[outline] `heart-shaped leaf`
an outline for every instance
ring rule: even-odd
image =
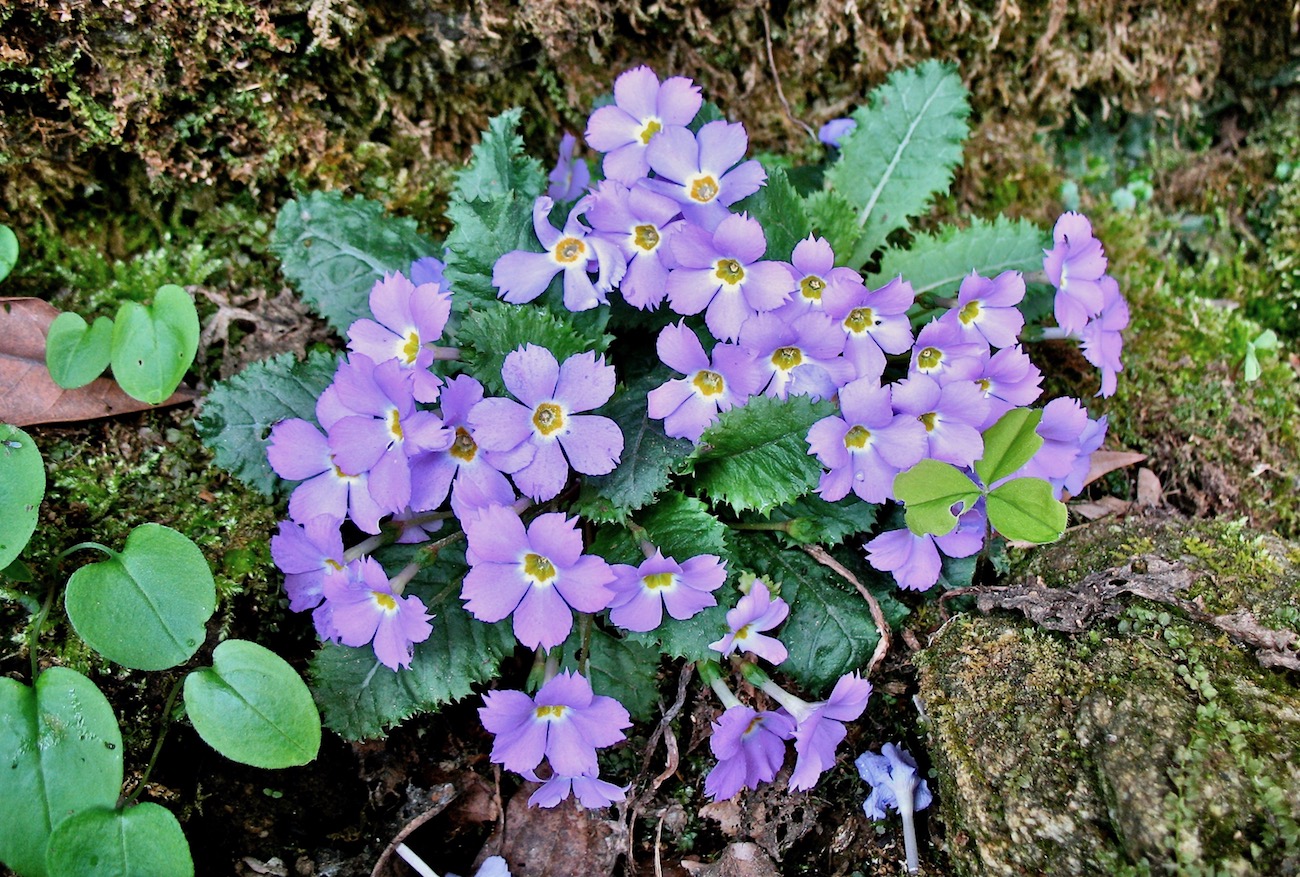
[[[961,504],[963,512],[979,499],[981,491],[970,478],[952,465],[931,459],[924,459],[912,468],[896,476],[893,487],[895,497],[905,504],[905,518],[908,528],[915,534],[946,535],[957,526],[957,517],[951,510],[954,505]]]
[[[88,384],[100,375],[109,365],[112,346],[113,322],[106,317],[99,317],[89,326],[79,314],[64,312],[59,315],[50,326],[46,343],[46,364],[51,376],[57,384],[65,389],[74,389]]]
[[[1043,438],[1035,432],[1042,416],[1042,411],[1025,408],[1013,408],[1001,417],[996,423],[983,433],[984,451],[981,458],[973,466],[985,485],[989,486],[1013,473],[1028,462],[1043,444]]]
[[[1053,487],[1042,478],[1014,478],[987,494],[987,509],[989,521],[993,528],[1009,540],[1042,544],[1059,539],[1067,526],[1067,507],[1057,499]]]
[[[179,665],[190,658],[205,640],[205,626],[215,609],[215,584],[207,563],[197,546],[181,533],[158,524],[145,524],[133,529],[121,554],[109,552],[109,559],[80,568],[69,579],[65,599],[66,611],[75,629],[85,642],[109,659],[132,669],[159,670]]]
[[[30,436],[21,430],[8,424],[0,423],[0,569],[7,567],[23,550],[35,529],[39,507],[45,492],[45,473],[41,456]]]
[[[15,233],[6,225],[0,223],[0,281],[8,276],[17,263],[19,247]]]
[[[213,667],[193,671],[185,679],[184,692],[187,714],[200,736],[217,751],[234,761],[262,768],[280,768],[305,764],[316,758],[321,739],[321,718],[306,684],[287,662],[271,651],[253,642],[227,639],[213,651]]]
[[[198,315],[191,297],[179,286],[169,284],[160,287],[150,307],[136,302],[125,302],[120,306],[113,329],[111,362],[115,378],[124,391],[133,397],[152,404],[159,404],[174,392],[195,357],[200,333]]]
[[[46,859],[49,877],[79,877],[92,874],[98,877],[193,877],[194,868],[189,846],[179,822],[171,812],[156,804],[145,802],[124,810],[101,808],[85,810],[60,822],[50,838]]]
[[[114,806],[123,782],[122,740],[116,718],[106,698],[90,680],[70,669],[53,667],[40,674],[33,688],[7,678],[0,678],[0,861],[24,877],[45,877],[45,850],[52,829],[69,814],[88,808]],[[102,873],[93,868],[80,873]]]

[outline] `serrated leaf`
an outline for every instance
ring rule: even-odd
[[[408,271],[413,260],[438,253],[435,244],[417,231],[415,220],[388,215],[381,204],[361,198],[344,198],[340,192],[314,192],[286,204],[278,215],[270,249],[280,257],[284,274],[300,292],[304,301],[342,336],[356,319],[370,317],[369,294],[375,283],[388,273]]]
[[[516,106],[491,119],[479,143],[471,148],[472,157],[468,165],[457,173],[452,192],[453,198],[463,201],[491,200],[513,191],[528,199],[535,198],[544,191],[546,184],[545,171],[540,161],[525,154],[523,139],[516,133],[523,110]]]
[[[778,540],[788,545],[820,544],[827,546],[836,545],[851,535],[865,532],[873,527],[880,507],[850,495],[832,504],[814,493],[776,508],[767,518],[772,522],[789,522],[786,530],[774,531]]]
[[[970,111],[967,91],[953,66],[934,61],[928,61],[914,68],[894,72],[869,97],[869,104],[852,113],[858,127],[841,143],[841,156],[825,173],[830,188],[844,196],[857,210],[856,224],[863,229],[847,265],[861,267],[892,231],[906,227],[908,218],[925,212],[934,194],[946,192],[962,159],[962,145],[968,135],[967,117]]]
[[[166,808],[151,802],[145,802],[120,810],[108,806],[84,810],[60,823],[51,836],[46,856],[49,877],[81,877],[90,873],[101,877],[193,877],[194,867],[188,842],[176,817]]]
[[[38,521],[39,507],[45,495],[46,479],[42,457],[33,440],[27,433],[9,424],[0,423],[0,571],[6,568],[19,556],[34,532]]]
[[[112,707],[94,683],[75,671],[57,666],[41,672],[32,688],[8,678],[0,678],[0,729],[0,814],[0,861],[19,874],[40,877],[46,874],[45,849],[52,829],[68,815],[92,807],[113,807],[121,790],[123,775],[123,754],[121,734]]]
[[[394,671],[379,663],[370,647],[354,648],[327,643],[316,653],[310,664],[310,683],[326,726],[350,741],[374,737],[416,713],[432,711],[471,693],[473,685],[495,678],[500,661],[514,650],[515,642],[509,618],[491,625],[479,622],[465,611],[460,599],[460,582],[465,569],[462,550],[444,547],[435,566],[421,570],[407,590],[421,596],[434,619],[430,638],[415,645],[411,667]],[[411,556],[398,551],[393,557]],[[385,565],[394,569],[396,565],[385,560]]]
[[[780,596],[790,605],[790,614],[776,634],[789,650],[789,658],[779,668],[817,695],[821,694],[841,676],[865,666],[880,638],[867,603],[854,587],[801,550],[784,548],[765,534],[742,534],[738,539],[740,552],[751,570],[780,587]],[[896,626],[909,612],[894,596],[895,588],[873,571],[858,568],[851,570],[876,597],[889,624]],[[840,560],[858,566],[850,557]]]
[[[644,513],[638,516],[639,522],[646,532],[646,538],[665,555],[681,561],[704,554],[712,554],[727,559],[733,554],[729,543],[730,529],[711,513],[704,502],[675,491],[665,494]]]
[[[1008,481],[987,494],[987,511],[990,524],[999,533],[1009,540],[1040,544],[1054,541],[1060,538],[1066,528],[1068,515],[1066,505],[1057,499],[1056,492],[1049,482],[1042,479],[1024,477]]]
[[[501,373],[505,357],[513,351],[528,344],[534,344],[549,349],[560,363],[576,353],[604,349],[603,336],[592,339],[581,334],[569,319],[536,307],[495,303],[491,306],[470,313],[461,324],[457,340],[466,371],[483,384],[488,395],[504,395],[506,391]]]
[[[883,254],[879,272],[866,278],[868,286],[875,288],[900,274],[911,283],[917,295],[955,296],[963,278],[974,270],[987,278],[1007,270],[1032,271],[1042,269],[1044,234],[1038,227],[1023,219],[1013,220],[1000,216],[992,222],[976,218],[968,229],[946,226],[936,234],[918,234],[908,249],[890,248]]]
[[[780,168],[768,169],[766,184],[756,192],[732,207],[733,212],[746,212],[761,224],[766,237],[767,247],[763,258],[788,262],[791,258],[794,247],[811,233],[811,224],[807,214],[804,201],[789,182],[786,172]]]
[[[331,383],[337,367],[337,354],[314,351],[301,363],[290,352],[252,365],[230,379],[216,383],[206,398],[195,427],[206,447],[214,453],[216,463],[231,472],[247,485],[269,496],[281,483],[267,461],[266,451],[271,427],[281,420],[297,417],[314,422],[316,402],[321,392]]]
[[[816,459],[808,454],[806,434],[814,422],[833,413],[835,406],[825,401],[813,403],[803,396],[792,396],[783,401],[765,396],[751,398],[747,404],[722,412],[718,422],[706,429],[696,450],[685,464],[695,475],[696,483],[714,499],[729,503],[736,511],[753,510],[763,512],[804,495],[816,487],[822,471]]]
[[[990,486],[1021,468],[1042,447],[1043,439],[1035,431],[1042,417],[1042,411],[1025,408],[1014,408],[1009,411],[983,433],[984,450],[982,458],[973,465],[984,485]]]
[[[814,234],[827,240],[836,256],[835,263],[838,267],[846,265],[853,252],[855,244],[862,232],[856,221],[856,210],[846,198],[833,190],[826,189],[809,194],[806,199],[806,210]]]
[[[981,495],[981,490],[968,476],[950,464],[926,458],[910,469],[901,473],[895,478],[893,491],[896,498],[905,504],[905,517],[908,528],[915,534],[946,535],[957,526],[957,517],[950,509],[959,503],[963,512],[976,502]]]
[[[648,418],[646,393],[658,382],[648,377],[620,391],[600,412],[615,421],[624,436],[624,449],[618,466],[607,475],[585,477],[575,511],[592,520],[605,522],[625,520],[628,514],[648,504],[669,485],[670,476],[691,453],[693,446],[688,440],[668,437],[664,432],[661,420]]]
[[[625,639],[614,637],[594,627],[590,632],[588,662],[585,674],[591,683],[594,693],[615,698],[626,708],[634,721],[644,721],[652,718],[658,695],[659,650],[651,646]],[[564,644],[562,668],[575,671],[579,669],[576,652],[581,645],[578,630]]]
[[[532,227],[532,198],[509,193],[490,201],[452,201],[445,214],[454,225],[446,240],[445,278],[454,292],[453,307],[457,313],[464,313],[475,307],[494,307],[497,302],[497,290],[492,282],[493,266],[503,254],[516,250],[543,252]]]
[[[728,630],[726,614],[729,609],[733,608],[740,595],[734,586],[729,582],[713,593],[720,604],[705,609],[688,619],[677,620],[665,613],[660,626],[653,631],[627,633],[627,640],[661,652],[669,657],[695,661],[718,657],[718,653],[708,648],[709,644],[723,638]]]

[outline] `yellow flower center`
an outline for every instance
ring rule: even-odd
[[[752,625],[746,624],[737,631],[734,638],[735,641],[745,641],[750,635]]]
[[[980,378],[977,382],[982,392],[986,395],[988,394],[991,388],[991,381],[987,378]]]
[[[969,326],[979,318],[981,311],[981,306],[979,300],[973,300],[962,307],[958,314],[959,319],[963,325]]]
[[[761,715],[756,715],[748,724],[742,736],[749,737],[756,729],[762,725],[763,719]]]
[[[377,606],[382,610],[386,612],[393,612],[397,610],[397,603],[395,599],[392,595],[376,591],[372,591],[372,598]]]
[[[688,191],[691,198],[700,203],[709,203],[719,194],[719,183],[710,175],[701,175],[694,178],[688,186]]]
[[[932,346],[928,346],[920,351],[917,356],[917,365],[920,370],[927,371],[937,368],[941,363],[943,356],[942,352],[938,349]]]
[[[854,425],[846,434],[844,440],[845,447],[849,449],[860,449],[865,448],[871,436],[871,434],[869,430],[860,425]]]
[[[401,354],[406,364],[410,365],[414,363],[421,347],[420,338],[417,332],[411,331],[407,337],[406,342],[401,349]]]
[[[545,720],[557,720],[563,717],[566,710],[566,705],[556,704],[558,705],[546,705],[535,707],[535,715],[538,719]]]
[[[669,572],[663,572],[643,576],[643,582],[646,588],[650,590],[664,589],[671,588],[675,583],[675,577],[673,573]]]
[[[643,144],[648,144],[655,134],[662,130],[662,124],[659,120],[652,117],[646,120],[639,134],[639,138]]]
[[[403,437],[403,433],[400,420],[400,415],[397,409],[395,408],[390,410],[388,421],[389,430],[395,441],[402,441]]]
[[[937,422],[937,412],[928,412],[919,416],[918,419],[924,426],[927,432],[933,431]]]
[[[873,311],[870,307],[859,307],[850,311],[843,321],[843,325],[855,334],[860,334],[866,331],[870,327],[877,324]]]
[[[466,429],[462,427],[456,427],[455,438],[449,452],[454,457],[465,462],[470,462],[476,457],[477,445]]]
[[[715,276],[726,284],[733,285],[739,284],[745,278],[745,271],[739,262],[734,259],[720,259],[715,264]]]
[[[534,584],[545,584],[555,577],[556,571],[551,561],[546,557],[533,553],[527,553],[524,558],[524,574],[532,580]]]
[[[644,224],[634,227],[634,244],[639,248],[648,252],[655,250],[659,244],[661,239],[659,232],[655,226],[651,224]]]
[[[809,276],[804,278],[800,282],[801,295],[806,299],[812,301],[819,301],[826,284],[820,277],[814,276]]]
[[[565,418],[562,410],[559,405],[551,402],[545,402],[538,405],[535,409],[532,419],[535,428],[544,436],[548,436],[565,427]]]
[[[575,262],[585,254],[586,246],[584,241],[571,237],[561,239],[554,247],[554,259],[563,264],[569,264]]]
[[[796,367],[802,363],[802,354],[799,348],[790,346],[778,348],[772,355],[770,360],[777,368],[784,371],[788,371]]]
[[[325,561],[327,567],[328,567],[333,571],[340,571],[344,568],[343,565],[333,559],[327,558]]]
[[[725,379],[718,373],[707,370],[700,370],[691,381],[702,396],[713,396],[725,391]]]

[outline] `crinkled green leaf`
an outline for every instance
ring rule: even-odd
[[[1011,480],[988,493],[986,502],[989,521],[992,527],[1007,539],[1041,544],[1058,540],[1066,528],[1068,515],[1066,505],[1057,499],[1056,492],[1049,482],[1042,479],[1025,477]]]
[[[874,289],[900,274],[911,283],[917,295],[955,296],[963,278],[973,271],[990,278],[1008,270],[1027,271],[1041,270],[1045,235],[1038,227],[1023,219],[1013,220],[1000,216],[991,223],[978,218],[966,229],[944,226],[937,235],[918,234],[908,249],[890,248],[883,254],[879,273],[867,277],[867,284]]]
[[[806,199],[806,210],[814,233],[828,241],[836,256],[836,266],[846,265],[854,250],[854,246],[861,235],[861,230],[857,223],[857,212],[854,207],[844,196],[833,190],[827,189],[811,193]]]
[[[730,557],[732,549],[729,543],[730,529],[710,512],[707,505],[699,500],[673,490],[661,496],[658,501],[638,516],[638,523],[646,530],[646,538],[666,555],[681,561],[703,554],[711,554],[726,558]]]
[[[176,817],[166,808],[149,801],[120,810],[107,806],[84,810],[60,823],[51,836],[46,856],[49,877],[83,877],[91,874],[102,877],[193,877],[194,867],[188,842]]]
[[[168,527],[151,523],[138,526],[129,535],[122,551],[102,561],[85,565],[70,576],[65,593],[65,608],[72,625],[87,644],[110,660],[137,670],[160,670],[176,666],[191,658],[206,639],[206,624],[215,610],[215,584],[209,567],[200,550],[188,537]]]
[[[245,640],[226,640],[213,649],[212,666],[189,672],[183,687],[187,715],[201,738],[228,759],[266,769],[304,765],[316,758],[321,740],[321,718],[304,681],[284,659],[262,646]]]
[[[122,302],[112,326],[110,359],[114,378],[126,393],[136,399],[152,404],[160,404],[176,390],[196,355],[200,333],[200,325],[194,302],[184,289],[171,283],[159,287],[151,304],[147,306],[135,301]]]
[[[480,623],[465,611],[459,594],[465,569],[463,549],[444,547],[435,565],[421,570],[406,591],[421,597],[433,617],[431,638],[415,645],[411,667],[394,671],[379,663],[371,647],[352,648],[327,642],[311,660],[310,683],[326,726],[350,741],[375,737],[414,714],[431,711],[471,693],[473,685],[495,678],[500,661],[513,651],[515,644],[510,617],[494,624]],[[402,546],[394,546],[381,554],[391,575],[415,552]]]
[[[984,452],[982,458],[973,464],[976,472],[987,487],[1010,475],[1027,463],[1043,444],[1043,439],[1035,431],[1042,417],[1042,411],[1028,408],[1014,408],[1009,411],[983,433]]]
[[[796,244],[811,233],[811,224],[807,214],[804,201],[790,183],[784,170],[779,168],[769,169],[766,184],[755,193],[733,206],[733,212],[745,212],[760,223],[766,236],[767,247],[764,258],[770,260],[789,261]]]
[[[858,127],[842,141],[840,158],[825,172],[829,187],[844,196],[857,210],[856,222],[863,230],[847,263],[860,268],[893,230],[905,228],[909,218],[924,213],[934,195],[946,192],[962,159],[962,145],[968,135],[969,94],[953,66],[931,60],[913,68],[895,72],[869,96],[869,104],[852,113]]]
[[[532,215],[533,197],[508,193],[492,200],[451,201],[445,215],[454,225],[447,238],[444,276],[453,292],[453,307],[457,313],[465,313],[474,307],[497,307],[497,290],[491,281],[495,262],[505,253],[517,250],[541,252],[542,248],[533,230]]]
[[[841,675],[864,668],[880,639],[868,604],[851,584],[798,548],[783,548],[766,534],[743,534],[738,537],[739,550],[750,570],[780,587],[780,597],[790,605],[790,615],[775,634],[789,649],[789,657],[779,668],[820,697]],[[889,624],[896,627],[909,612],[893,595],[897,591],[891,583],[846,554],[839,558],[876,597]]]
[[[598,334],[595,339],[581,335],[569,319],[538,307],[495,303],[490,307],[471,312],[461,324],[457,340],[467,372],[483,384],[488,395],[502,395],[507,392],[500,373],[506,356],[529,343],[548,348],[560,363],[575,354],[592,350],[602,351],[608,339]]]
[[[33,688],[8,678],[0,678],[0,815],[0,861],[17,873],[31,877],[45,877],[45,850],[52,829],[71,814],[89,808],[114,806],[124,781],[122,739],[114,711],[106,698],[90,680],[70,669],[52,666],[39,675]]]
[[[965,474],[950,464],[926,458],[894,479],[893,491],[896,498],[905,504],[905,517],[908,528],[915,534],[946,535],[957,526],[957,517],[950,509],[956,504],[962,504],[959,513],[966,510],[978,500],[982,493],[979,487]]]
[[[685,620],[674,619],[666,613],[659,627],[652,631],[626,634],[628,641],[658,650],[671,658],[683,658],[688,661],[702,660],[711,656],[716,658],[718,653],[709,649],[709,644],[723,638],[728,630],[726,614],[729,609],[733,608],[740,595],[731,582],[734,577],[728,576],[729,581],[713,593],[720,604],[709,608]]]
[[[542,194],[546,185],[545,171],[540,161],[525,154],[523,139],[516,133],[523,110],[516,106],[491,119],[479,143],[471,149],[472,158],[465,168],[457,172],[452,191],[452,198],[460,201],[491,200],[513,191],[522,197],[530,199]]]
[[[113,321],[106,317],[99,317],[90,326],[79,314],[64,312],[57,316],[49,328],[46,341],[46,365],[53,380],[63,389],[73,389],[86,385],[102,374],[109,365],[112,351]]]
[[[381,204],[361,198],[345,198],[340,192],[313,192],[287,203],[278,214],[270,249],[280,257],[283,273],[301,293],[304,301],[343,336],[354,320],[370,317],[369,294],[375,283],[389,273],[408,271],[413,260],[438,253],[435,244],[417,231],[415,220],[388,215]]]
[[[792,396],[784,401],[765,396],[751,398],[746,405],[722,412],[719,421],[706,429],[694,454],[685,463],[694,472],[696,483],[714,499],[730,504],[736,511],[753,510],[763,512],[804,495],[816,487],[822,470],[816,459],[808,454],[806,434],[814,422],[833,413],[835,407],[827,401],[812,402],[803,396]]]
[[[659,650],[652,646],[612,636],[593,627],[590,631],[589,647],[590,651],[586,674],[596,694],[615,698],[626,708],[634,721],[644,721],[652,718],[658,697]],[[576,628],[564,645],[562,667],[569,670],[579,670],[576,651],[581,646],[579,633]]]
[[[314,422],[316,402],[320,394],[331,382],[337,366],[337,354],[313,351],[303,362],[288,353],[254,364],[227,380],[216,383],[206,398],[195,428],[206,445],[214,454],[216,463],[231,472],[247,485],[267,495],[271,495],[280,482],[267,461],[266,450],[271,428],[281,420],[298,417]]]
[[[45,493],[46,480],[43,460],[31,437],[19,428],[0,422],[0,570],[5,569],[18,557],[34,533],[38,518],[39,507]]]
[[[852,494],[834,503],[825,500],[815,494],[810,494],[774,510],[766,517],[769,522],[788,522],[788,529],[775,531],[776,537],[785,544],[796,545],[810,544],[835,545],[852,535],[869,531],[876,521],[880,506],[864,501]]]
[[[0,281],[4,280],[16,265],[19,254],[19,245],[16,235],[10,227],[0,222]]]

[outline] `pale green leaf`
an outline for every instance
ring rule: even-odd
[[[15,234],[9,226],[0,223],[0,281],[4,280],[16,265],[19,254],[19,244]]]
[[[990,278],[1008,270],[1027,272],[1041,269],[1045,236],[1039,228],[1026,220],[1013,220],[999,216],[992,223],[977,218],[966,229],[944,226],[937,235],[918,234],[908,249],[888,248],[882,257],[879,272],[865,278],[869,287],[875,288],[900,275],[911,283],[917,295],[955,296],[963,278],[973,271]]]
[[[65,311],[57,316],[49,328],[46,341],[46,364],[52,379],[63,389],[73,389],[86,385],[101,375],[109,365],[112,351],[113,321],[106,317],[98,317],[91,326],[78,314]]]
[[[983,433],[984,452],[982,458],[974,463],[974,468],[985,485],[989,486],[1015,472],[1028,462],[1043,444],[1043,438],[1035,431],[1042,417],[1042,411],[1028,408],[1014,408],[1009,411]]]
[[[950,509],[960,503],[959,514],[975,503],[981,495],[981,491],[968,476],[950,464],[926,458],[894,479],[893,491],[896,498],[905,504],[905,517],[908,528],[915,534],[946,535],[957,526],[957,517]]]
[[[37,524],[39,507],[45,493],[46,477],[42,458],[31,437],[19,428],[0,422],[0,570],[5,569],[18,557],[34,532]]]
[[[516,107],[507,110],[489,121],[489,126],[479,143],[471,148],[472,157],[468,165],[457,173],[452,192],[453,199],[461,201],[493,200],[513,191],[526,199],[534,198],[544,191],[546,184],[545,172],[540,162],[524,153],[523,139],[518,135],[517,130],[523,110]]]
[[[84,810],[60,823],[51,836],[46,856],[49,877],[84,877],[92,874],[96,877],[193,877],[194,867],[188,842],[177,819],[169,810],[155,803],[145,802],[120,810],[106,806]]]
[[[1009,540],[1036,543],[1047,543],[1059,539],[1066,528],[1068,515],[1066,505],[1057,499],[1055,489],[1047,481],[1037,478],[1016,478],[1004,484],[987,494],[987,512],[991,527]]]
[[[827,240],[836,256],[835,263],[838,267],[846,265],[854,250],[854,246],[862,232],[856,221],[857,214],[855,209],[844,196],[833,190],[820,190],[806,197],[806,207],[813,233]]]
[[[183,288],[172,284],[159,287],[152,303],[148,306],[132,301],[122,302],[112,326],[110,359],[114,378],[126,393],[136,399],[152,404],[161,404],[176,390],[196,355],[200,333],[200,325],[194,302]]]

